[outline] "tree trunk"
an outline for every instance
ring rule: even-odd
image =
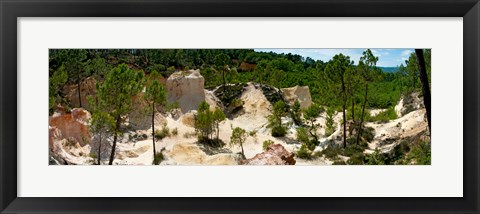
[[[155,108],[155,104],[153,101],[152,106],[152,137],[153,153],[153,154],[154,159],[156,154],[155,139],[155,128],[154,124]]]
[[[247,159],[246,158],[244,154],[243,144],[241,143],[240,143],[242,155],[243,159]]]
[[[361,136],[362,131],[362,127],[364,120],[364,116],[365,110],[368,94],[368,83],[366,83],[365,89],[365,93],[364,102],[362,108],[361,116],[359,125],[357,134],[356,143],[357,144],[359,144],[359,140]]]
[[[77,79],[77,86],[78,96],[80,108],[82,107],[81,94],[80,88],[81,90],[80,81],[81,83],[80,78],[80,74],[78,74]]]
[[[120,122],[121,120],[120,116],[117,116],[116,120],[116,124],[114,136],[112,147],[112,148],[109,161],[109,165],[112,165],[113,163],[114,158],[115,156],[115,152],[117,140],[118,136],[117,137],[117,132],[120,126]]]
[[[424,103],[426,110],[427,117],[429,129],[431,133],[431,97],[428,79],[427,73],[425,65],[425,62],[422,49],[415,49],[415,51],[417,58],[417,62],[420,73],[420,78],[422,85],[422,90],[424,99]]]
[[[346,142],[346,107],[344,103],[343,108],[343,131],[344,129],[343,136],[343,148],[346,148],[347,143]]]
[[[223,82],[223,86],[224,96],[226,96],[226,87],[225,72],[225,68],[223,68],[222,72]]]
[[[352,94],[352,118],[354,125],[355,123],[355,117],[354,106],[355,106],[354,102],[353,93]]]
[[[101,148],[102,138],[102,134],[100,134],[99,144],[98,149],[98,159],[97,157],[98,161],[98,165],[101,165]]]

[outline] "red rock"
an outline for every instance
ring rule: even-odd
[[[64,114],[60,114],[52,116],[49,121],[49,144],[51,149],[53,149],[53,139],[65,139],[72,140],[77,143],[78,142],[82,147],[89,142],[91,135],[89,129],[88,123],[91,117],[89,112],[81,108],[74,108],[71,113]]]
[[[273,144],[273,145],[268,146],[267,151],[257,154],[252,158],[245,160],[244,159],[241,163],[244,165],[295,165],[296,162],[294,158],[294,153],[290,152],[287,151],[282,145],[278,144]]]

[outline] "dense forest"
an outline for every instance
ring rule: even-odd
[[[152,133],[154,164],[161,162],[155,147],[157,135],[163,135],[153,126],[156,112],[166,112],[175,108],[175,103],[167,103],[165,84],[164,80],[176,72],[198,69],[205,80],[204,88],[213,91],[227,108],[239,97],[239,87],[252,82],[260,85],[264,91],[297,86],[308,86],[313,104],[310,108],[300,110],[299,103],[289,104],[279,99],[270,99],[273,107],[272,112],[268,119],[268,126],[273,137],[286,137],[288,128],[281,123],[284,117],[291,117],[296,126],[296,141],[302,144],[296,154],[299,158],[312,159],[317,155],[332,156],[350,153],[350,160],[355,160],[353,153],[366,150],[368,142],[372,140],[372,130],[364,124],[368,122],[389,121],[399,118],[394,108],[401,99],[408,97],[413,93],[418,93],[425,103],[427,117],[430,124],[430,87],[431,49],[415,50],[407,60],[392,71],[386,71],[376,65],[379,59],[368,48],[364,51],[359,61],[355,62],[346,55],[338,54],[326,62],[293,54],[282,54],[271,52],[257,52],[252,49],[49,49],[49,115],[53,115],[57,108],[71,109],[89,106],[92,116],[90,127],[92,133],[101,133],[96,138],[104,136],[111,142],[109,165],[114,161],[117,139],[122,131],[123,116],[133,110],[132,98],[143,92],[142,98],[147,104],[152,120]],[[225,108],[210,112],[207,103],[198,106],[195,124],[195,129],[199,142],[204,141],[213,147],[223,147],[219,136],[219,123],[231,114]],[[337,112],[341,117],[340,122],[343,133],[340,139],[342,147],[331,147],[315,154],[315,147],[319,145],[321,136],[317,133],[320,128],[324,129],[324,138],[335,132],[334,116]],[[381,154],[377,150],[369,156],[362,155],[361,161],[346,163],[353,164],[399,164],[399,158]],[[88,78],[93,78],[96,83],[96,95],[88,97],[88,103],[83,103],[80,95],[82,84]],[[249,133],[242,129],[232,127],[231,144],[241,145],[243,160],[245,158],[242,145]],[[76,87],[78,94],[78,103],[73,104],[66,98],[65,89],[66,85]],[[320,114],[326,119],[325,125],[319,125],[316,121]],[[380,113],[373,116],[368,112],[373,109],[384,109]],[[340,164],[345,162],[335,157],[331,159]],[[266,146],[273,143],[266,141]],[[101,164],[99,156],[97,164]],[[159,111],[158,105],[163,106]],[[429,159],[423,163],[429,163]]]

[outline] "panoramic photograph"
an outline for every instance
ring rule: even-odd
[[[364,48],[340,49],[278,49],[49,49],[48,165],[283,165],[431,165],[431,49],[398,48],[394,49]]]

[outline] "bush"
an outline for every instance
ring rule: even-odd
[[[339,161],[335,161],[331,164],[334,165],[346,165],[346,163],[344,161],[340,160]]]
[[[380,113],[375,116],[368,119],[367,121],[374,122],[374,121],[387,122],[391,120],[393,120],[397,119],[397,115],[395,110],[393,106],[391,106],[386,110]]]
[[[353,145],[348,145],[346,148],[341,150],[341,154],[344,156],[348,156],[349,157],[353,156],[357,154],[363,154],[363,152],[365,149],[365,148],[361,146],[356,144],[351,144]]]
[[[253,130],[249,132],[249,136],[254,137],[256,137],[257,131],[255,130]]]
[[[312,152],[304,145],[306,144],[302,144],[300,148],[296,153],[296,155],[298,158],[305,159],[312,159]]]
[[[178,134],[178,128],[174,128],[171,133],[172,133],[173,136],[177,136]]]
[[[335,129],[334,116],[334,109],[332,108],[328,108],[326,112],[327,113],[326,120],[325,136],[327,137],[334,133]]]
[[[271,133],[273,137],[284,137],[286,135],[287,131],[285,127],[281,126],[275,126],[273,127],[272,128]]]
[[[409,159],[413,159],[415,164],[420,165],[430,165],[431,163],[431,146],[429,142],[423,142],[423,141],[413,146],[411,153],[409,153]]]
[[[283,101],[279,101],[274,105],[272,114],[268,116],[268,123],[267,128],[271,128],[271,132],[273,137],[283,137],[286,135],[287,131],[287,127],[282,124],[281,117],[285,116],[286,114],[286,107],[284,102]]]
[[[153,164],[155,165],[159,165],[164,159],[163,153],[161,152],[157,153],[156,153],[154,157]]]
[[[170,135],[170,131],[168,127],[166,126],[162,126],[164,127],[160,130],[155,130],[154,134],[155,138],[156,139],[160,140],[166,137],[169,137]]]
[[[274,144],[274,142],[270,140],[266,140],[265,142],[264,140],[262,147],[264,152],[265,151],[266,151],[268,147],[269,146],[273,144]]]
[[[356,153],[354,154],[347,160],[347,164],[352,165],[363,165],[364,163],[364,161],[365,157],[363,153]]]
[[[326,158],[334,161],[339,159],[338,156],[339,152],[340,154],[340,149],[338,147],[332,146],[330,146],[323,150],[322,150],[320,154],[325,155]]]
[[[384,165],[386,164],[385,159],[386,159],[384,155],[380,153],[380,152],[377,147],[374,152],[365,156],[365,163],[368,165]]]

